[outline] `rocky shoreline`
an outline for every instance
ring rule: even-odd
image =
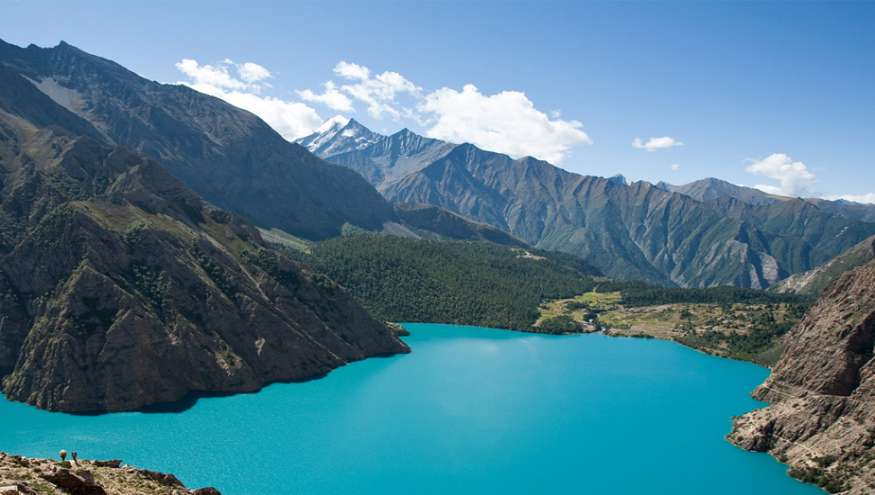
[[[728,440],[741,448],[754,451],[768,452],[789,466],[791,476],[820,486],[832,493],[859,495],[875,493],[875,341],[875,262],[870,262],[840,277],[832,284],[796,327],[784,336],[785,352],[765,383],[753,393],[756,398],[771,403],[766,407],[736,418]]]
[[[0,495],[146,495],[221,495],[218,490],[211,487],[196,489],[188,489],[173,475],[128,466],[119,460],[102,461],[90,460],[56,460],[18,456],[0,452]]]

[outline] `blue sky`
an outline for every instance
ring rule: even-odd
[[[214,90],[255,106],[288,135],[313,125],[314,119],[345,113],[377,131],[390,132],[406,127],[440,137],[467,140],[501,151],[542,156],[574,172],[680,183],[712,175],[745,185],[765,185],[785,193],[830,196],[875,194],[875,4],[714,3],[332,2],[156,2],[120,6],[113,2],[53,2],[0,0],[0,37],[12,43],[52,46],[62,39],[85,50],[114,60],[146,77],[160,81],[211,84]],[[354,111],[337,111],[346,104],[335,97],[332,108],[311,97],[325,94],[325,81],[332,81]],[[650,138],[669,137],[682,145],[649,150],[631,145],[636,137],[645,145]],[[269,70],[270,77],[249,70],[248,81],[238,67],[247,61]],[[225,70],[232,82],[217,81],[207,69]]]

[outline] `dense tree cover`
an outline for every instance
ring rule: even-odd
[[[662,288],[641,284],[620,282],[600,285],[598,290],[620,290],[623,296],[621,303],[626,306],[645,306],[657,304],[692,303],[731,304],[735,303],[750,304],[770,304],[781,303],[804,304],[810,302],[809,298],[793,294],[781,294],[761,290],[726,286],[709,288]]]
[[[581,328],[580,324],[568,315],[560,315],[543,320],[537,328],[539,332],[550,333],[572,333],[579,332]]]
[[[762,364],[771,365],[778,357],[780,353],[773,352],[779,338],[790,330],[804,315],[806,306],[801,304],[792,304],[787,307],[787,311],[782,320],[778,321],[775,314],[776,306],[769,304],[764,307],[752,307],[744,312],[743,317],[749,319],[751,325],[747,333],[732,332],[725,334],[718,332],[712,332],[701,334],[692,333],[692,327],[688,333],[677,340],[693,347],[708,349],[722,349],[729,357],[757,362]]]
[[[632,306],[677,303],[805,303],[799,296],[730,287],[703,289],[662,288],[635,282],[610,281],[597,277],[594,269],[584,261],[566,254],[496,245],[488,242],[414,239],[355,231],[347,235],[315,244],[308,254],[290,250],[298,259],[346,287],[377,318],[389,321],[441,322],[529,330],[538,318],[538,306],[547,300],[568,298],[596,289],[599,293],[617,291],[622,293],[621,305]],[[536,331],[560,333],[579,330],[579,325],[560,319],[538,327]],[[760,347],[759,342],[739,342],[741,347]]]
[[[468,324],[504,328],[529,329],[538,317],[538,306],[543,300],[569,297],[591,290],[595,285],[590,267],[577,258],[568,255],[505,247],[483,242],[422,240],[370,234],[357,234],[325,241],[316,245],[303,260],[349,289],[375,317],[391,321],[420,321]]]

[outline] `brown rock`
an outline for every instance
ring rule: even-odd
[[[142,495],[146,493],[153,495],[216,495],[220,493],[215,488],[205,488],[198,490],[190,490],[183,486],[174,475],[129,467],[119,469],[120,461],[99,461],[95,462],[83,461],[82,465],[89,468],[69,469],[59,467],[60,463],[44,459],[29,459],[10,456],[0,453],[0,495],[72,494],[85,494]],[[36,484],[30,484],[30,480],[43,479]],[[27,461],[24,465],[21,460]]]
[[[790,474],[823,487],[829,491],[858,495],[875,493],[875,358],[875,260],[842,276],[829,286],[801,322],[784,337],[785,351],[768,380],[753,393],[757,398],[770,402],[770,406],[736,418],[729,440],[742,448],[769,452],[790,466]]]
[[[13,484],[0,486],[0,495],[32,495],[36,493],[30,487],[25,484],[21,483],[17,483]]]
[[[0,184],[0,312],[4,316],[0,338],[0,376],[5,397],[52,410],[95,412],[139,409],[151,404],[180,402],[195,393],[253,392],[270,382],[300,380],[321,376],[339,366],[371,356],[405,352],[409,349],[382,323],[371,318],[345,290],[264,243],[251,225],[206,203],[156,163],[124,149],[34,126],[0,111],[0,161],[4,178]],[[57,151],[46,157],[27,153],[52,147]]]
[[[154,481],[165,486],[177,486],[182,487],[183,485],[179,479],[175,476],[176,475],[147,470],[139,470],[139,472],[143,477]]]
[[[93,477],[89,471],[80,470],[74,473],[68,469],[60,469],[55,472],[47,475],[43,475],[43,478],[56,486],[63,491],[72,495],[106,495],[106,491],[94,481]]]

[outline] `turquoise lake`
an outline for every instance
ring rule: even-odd
[[[97,416],[75,416],[48,412],[0,398],[0,450],[30,456],[54,456],[59,449],[77,450],[83,458],[120,458],[129,464],[174,473],[190,487],[216,486],[226,495],[277,494],[467,493],[692,494],[796,495],[824,493],[787,477],[786,468],[767,455],[743,452],[724,441],[733,416],[762,406],[748,394],[769,372],[755,365],[707,356],[669,342],[596,336],[542,336],[481,328],[428,324],[407,324],[412,354],[357,362],[311,382],[272,385],[258,393],[202,399],[184,412],[122,413]]]

